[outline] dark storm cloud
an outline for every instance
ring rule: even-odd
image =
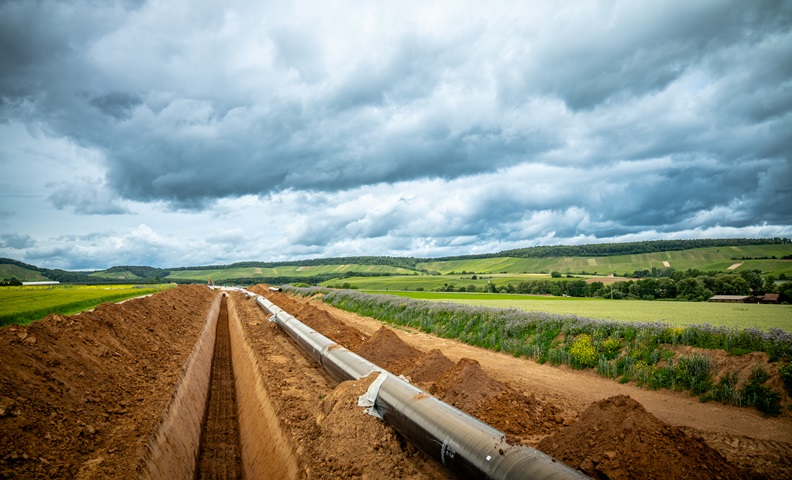
[[[292,240],[306,248],[361,238],[405,238],[416,231],[443,244],[534,235],[621,235],[723,226],[791,224],[789,133],[792,123],[792,3],[769,1],[579,2],[537,4],[538,16],[521,4],[498,5],[458,22],[402,13],[396,18],[372,18],[347,6],[329,26],[323,16],[255,2],[207,3],[193,9],[189,3],[113,4],[8,1],[0,5],[0,118],[32,125],[103,155],[104,180],[71,180],[51,185],[46,197],[54,208],[87,215],[130,214],[123,201],[167,202],[172,210],[206,211],[222,199],[305,191],[326,195],[327,204],[352,205],[344,193],[398,184],[409,194],[412,182],[431,182],[448,191],[430,192],[444,215],[426,219],[430,204],[397,203],[377,215],[355,207],[329,214],[321,208],[293,228]]]
[[[11,233],[9,234],[0,234],[0,248],[24,249],[35,246],[36,244],[35,240],[27,234],[19,234]]]
[[[137,95],[121,92],[114,92],[92,98],[89,103],[100,110],[101,112],[118,120],[127,119],[131,117],[131,110],[142,103],[141,99]]]
[[[646,3],[624,2],[602,3],[588,11],[589,17],[578,16],[576,20],[561,25],[560,30],[526,52],[522,70],[518,61],[508,67],[516,69],[517,85],[504,85],[508,94],[519,97],[539,90],[559,96],[574,110],[592,108],[614,97],[630,97],[641,96],[664,89],[689,69],[707,60],[712,53],[750,47],[775,34],[789,32],[792,6],[782,0],[757,1],[748,5],[738,0],[712,2],[666,2]]]
[[[118,200],[111,191],[108,191],[101,181],[89,178],[77,178],[71,181],[48,185],[52,190],[47,199],[57,210],[69,209],[79,214],[96,215],[107,215],[131,213],[128,209],[118,204]]]

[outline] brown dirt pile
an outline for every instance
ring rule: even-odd
[[[546,438],[539,443],[538,448],[544,452],[596,479],[667,478],[708,479],[716,478],[727,479],[751,478],[750,475],[736,467],[700,438],[689,436],[679,429],[663,422],[645,410],[643,406],[628,396],[620,395],[593,403],[575,423],[557,434]]]
[[[722,432],[714,432],[684,427],[683,430],[690,436],[703,438],[709,445],[717,450],[733,463],[739,467],[749,471],[753,471],[770,479],[792,479],[792,443],[758,439],[744,436],[737,436]]]
[[[215,293],[204,286],[183,286],[175,289],[120,304],[104,304],[92,311],[69,317],[53,315],[24,327],[10,326],[0,329],[0,402],[10,407],[0,410],[0,478],[71,478],[77,476],[92,478],[132,478],[136,463],[168,402],[182,368],[195,342]]]
[[[510,443],[534,445],[541,438],[559,429],[565,421],[554,406],[538,400],[532,395],[526,395],[495,379],[482,370],[478,361],[468,358],[462,358],[456,365],[445,373],[436,383],[432,393],[442,400],[476,417],[507,434]]]
[[[362,357],[366,359],[396,375],[401,375],[407,372],[422,356],[422,352],[407,344],[399,338],[397,334],[391,329],[383,326],[376,333],[363,343],[356,347],[348,347]]]
[[[412,368],[404,374],[413,383],[428,391],[435,390],[435,382],[454,367],[454,362],[449,359],[438,349],[433,349],[422,357],[414,364]]]

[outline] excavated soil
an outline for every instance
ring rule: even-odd
[[[786,420],[746,416],[743,409],[685,399],[679,394],[645,391],[570,370],[550,367],[407,330],[393,330],[376,321],[337,310],[315,300],[297,299],[258,286],[251,288],[324,335],[506,433],[510,442],[537,447],[596,478],[790,478],[792,449],[783,432],[792,431]],[[26,327],[11,326],[0,329],[0,478],[134,478],[136,467],[168,403],[217,293],[203,286],[183,286],[153,296],[116,305],[104,305],[91,312],[70,317],[52,316]],[[277,471],[280,478],[434,479],[452,477],[435,461],[427,457],[381,421],[364,413],[356,401],[372,381],[373,377],[340,383],[306,355],[251,299],[232,291],[218,321],[212,376],[219,376],[210,388],[204,436],[208,436],[213,398],[220,398],[219,447],[241,442],[241,452],[217,453],[220,464],[240,465],[247,474]],[[761,438],[737,432],[749,420]],[[225,344],[223,323],[232,324],[230,347]],[[223,365],[229,349],[234,371]],[[216,467],[209,467],[210,476],[224,476]],[[240,402],[237,415],[234,408],[233,391]],[[731,419],[731,425],[714,421],[721,417]],[[238,432],[225,437],[238,421]],[[203,440],[204,455],[212,442]],[[679,419],[674,425],[660,417]],[[651,405],[655,416],[641,405]]]
[[[154,295],[118,304],[101,305],[92,311],[69,317],[53,315],[24,327],[10,326],[0,329],[0,403],[10,406],[0,410],[0,478],[122,478],[131,476],[147,442],[169,401],[181,371],[203,326],[203,321],[216,294],[204,286],[183,286]]]
[[[403,342],[394,331],[386,327],[381,327],[374,335],[357,347],[346,347],[351,349],[356,353],[364,358],[396,375],[401,375],[411,368],[419,360],[422,355],[420,351]]]
[[[736,467],[699,437],[689,436],[679,429],[664,423],[648,412],[637,402],[628,396],[620,395],[597,402],[584,411],[579,420],[563,431],[546,438],[539,443],[539,449],[597,479],[609,479],[613,480],[652,477],[698,479],[749,479],[752,475]]]

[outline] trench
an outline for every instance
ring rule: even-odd
[[[268,478],[293,479],[299,477],[298,462],[293,443],[284,433],[260,375],[259,365],[246,337],[234,305],[234,299],[224,294],[216,299],[206,317],[203,329],[184,367],[177,385],[156,429],[152,434],[138,462],[136,478],[145,479],[264,479]]]
[[[237,408],[235,379],[232,363],[227,304],[227,297],[223,297],[216,328],[216,338],[214,348],[206,410],[202,430],[196,472],[196,478],[200,480],[205,479],[217,480],[242,478],[242,469],[239,427]]]

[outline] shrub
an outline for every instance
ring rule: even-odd
[[[610,360],[604,356],[600,356],[596,367],[597,373],[607,378],[615,378],[618,373],[618,369],[615,361]]]
[[[572,365],[579,368],[590,368],[597,365],[598,357],[590,335],[586,334],[582,334],[576,338],[569,349],[569,354],[572,359]]]
[[[784,362],[779,365],[778,370],[779,373],[783,382],[784,387],[788,394],[792,396],[792,363],[788,362]]]
[[[738,372],[735,370],[730,374],[726,374],[721,377],[718,382],[717,385],[713,386],[709,393],[706,395],[705,400],[713,399],[725,403],[730,403],[739,406],[743,406],[744,404],[743,391],[737,387],[738,380],[737,376]]]
[[[622,348],[621,342],[615,338],[608,338],[599,345],[599,349],[601,353],[605,358],[609,360],[617,357],[620,352]]]
[[[684,388],[688,388],[695,395],[700,395],[709,390],[713,383],[711,383],[713,366],[712,361],[708,356],[696,353],[688,356],[681,357],[674,369],[675,379],[678,385]]]
[[[781,410],[780,405],[781,401],[781,397],[780,393],[764,384],[769,378],[769,374],[760,366],[756,366],[752,370],[748,383],[742,390],[742,394],[745,400],[745,405],[752,405],[764,413],[774,416],[780,414]]]

